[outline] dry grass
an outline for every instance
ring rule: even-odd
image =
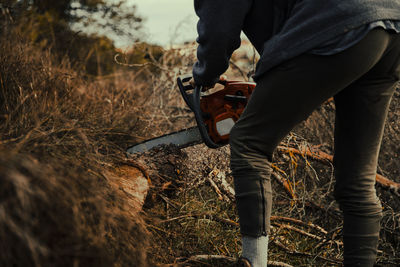
[[[0,262],[5,266],[146,266],[147,258],[148,234],[141,217],[129,210],[125,203],[126,196],[111,186],[105,176],[104,171],[125,163],[125,146],[138,140],[135,135],[139,126],[137,114],[133,108],[138,105],[138,100],[143,94],[141,84],[136,84],[132,73],[126,73],[123,79],[102,79],[91,82],[72,70],[68,61],[57,62],[49,52],[37,49],[9,31],[0,41],[0,130],[1,134],[0,147],[0,229],[2,237],[0,243]]]

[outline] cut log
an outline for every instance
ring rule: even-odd
[[[128,207],[129,211],[135,214],[141,211],[149,188],[148,180],[140,169],[125,165],[123,166],[115,167],[114,171],[107,171],[103,172],[104,177],[108,179],[111,185],[121,192],[126,198],[125,202]]]

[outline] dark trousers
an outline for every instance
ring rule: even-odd
[[[334,96],[336,108],[334,163],[336,183],[335,188],[335,196],[344,215],[343,237],[344,241],[344,266],[373,266],[376,256],[382,210],[380,202],[376,195],[375,184],[378,157],[385,121],[392,96],[400,76],[400,34],[393,34],[380,29],[374,29],[356,45],[340,53],[330,56],[321,56],[305,54],[284,63],[268,72],[259,80],[251,98],[243,114],[230,133],[231,159],[231,167],[234,178],[237,206],[242,234],[252,236],[267,235],[270,223],[271,203],[270,163],[273,153],[277,146],[296,124],[306,119],[310,113],[329,98]]]

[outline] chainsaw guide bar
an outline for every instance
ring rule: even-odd
[[[158,146],[165,145],[174,145],[179,148],[183,148],[194,145],[199,144],[203,142],[201,135],[197,126],[191,128],[185,129],[177,132],[171,133],[145,141],[141,143],[135,145],[127,149],[127,153],[130,154],[142,153],[147,151]]]

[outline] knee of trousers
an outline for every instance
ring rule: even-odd
[[[345,216],[347,215],[356,216],[380,218],[382,217],[382,206],[380,201],[376,194],[375,188],[374,187],[366,189],[357,188],[357,187],[348,185],[350,186],[343,188],[336,187],[335,189],[334,196]]]
[[[257,149],[258,143],[251,141],[251,133],[248,133],[235,125],[232,129],[230,133],[230,149],[231,153],[230,158],[230,165],[233,175],[237,177],[258,177],[259,179],[270,180],[271,164],[270,166],[271,159],[266,153],[259,149]]]
[[[234,125],[234,126],[231,130],[229,140],[231,152],[231,161],[235,162],[237,160],[247,159],[252,159],[253,162],[260,161],[261,165],[264,165],[265,161],[272,161],[273,149],[268,149],[268,140],[260,140],[254,132],[246,128],[241,126],[240,121]]]

